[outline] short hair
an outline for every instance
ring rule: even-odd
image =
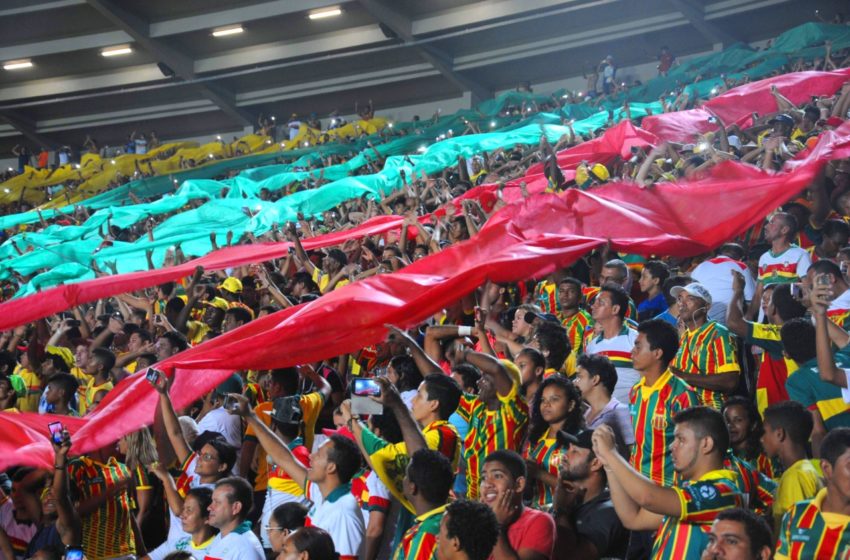
[[[730,438],[728,428],[722,413],[715,408],[703,406],[693,406],[685,409],[677,413],[673,419],[674,425],[687,424],[692,429],[698,439],[709,437],[713,440],[715,453],[724,456],[730,446]]]
[[[824,237],[830,237],[834,235],[840,235],[846,237],[850,236],[850,226],[843,220],[832,219],[825,221],[822,227],[821,232]],[[831,260],[826,262],[832,262]]]
[[[344,266],[348,263],[348,259],[345,253],[341,249],[333,248],[327,251],[327,257],[328,257],[336,261],[340,266]]]
[[[166,298],[170,298],[171,294],[173,293],[176,286],[175,282],[169,281],[170,282],[165,282],[157,286],[157,287],[163,294]]]
[[[305,526],[306,520],[308,513],[308,509],[304,504],[297,502],[287,502],[277,507],[272,511],[271,516],[280,526],[291,531],[301,527]]]
[[[203,443],[205,445],[209,445],[215,449],[219,457],[219,462],[227,465],[227,468],[224,472],[225,475],[229,474],[235,465],[237,457],[237,449],[226,441],[221,435],[214,432],[212,433],[216,435]]]
[[[770,527],[764,518],[747,509],[739,508],[730,508],[720,511],[716,517],[716,521],[731,521],[741,523],[744,527],[746,533],[750,541],[751,553],[755,559],[764,547],[768,547],[771,551],[771,558],[774,551],[774,544],[773,533]]]
[[[138,338],[145,342],[152,342],[153,339],[151,333],[144,329],[140,328],[131,334],[136,334]]]
[[[169,553],[165,556],[163,560],[196,560],[194,556],[190,553],[186,551],[182,550],[180,551],[174,551]]]
[[[457,364],[452,367],[452,372],[459,374],[462,380],[462,390],[468,387],[477,387],[477,384],[481,377],[481,370],[472,364],[464,363],[460,364]],[[537,350],[531,349],[538,354],[540,354]],[[521,353],[525,351],[525,347],[521,352]]]
[[[532,362],[534,368],[540,367],[546,369],[546,358],[538,349],[530,347],[523,347],[517,355],[517,357],[524,355],[528,357]]]
[[[659,280],[659,286],[663,286],[664,283],[670,275],[670,270],[667,264],[658,260],[650,260],[645,263],[643,267],[644,270],[648,271],[651,276]]]
[[[838,280],[842,279],[843,275],[839,266],[833,261],[826,259],[821,259],[811,264],[809,268],[811,269],[814,274],[829,274]]]
[[[803,111],[805,117],[812,121],[817,122],[820,118],[821,113],[819,108],[813,105],[807,105]]]
[[[425,388],[429,401],[437,400],[439,402],[438,413],[441,419],[447,420],[457,409],[463,392],[457,381],[450,376],[440,373],[433,373],[426,376],[424,379]]]
[[[517,453],[511,450],[501,449],[493,452],[486,456],[483,463],[498,462],[502,464],[508,471],[514,480],[527,477],[527,470],[525,460]]]
[[[572,348],[565,328],[556,322],[550,321],[542,321],[535,329],[533,337],[536,338],[541,350],[548,350],[548,356],[544,353],[546,364],[548,367],[559,371],[563,366]]]
[[[328,461],[332,463],[336,466],[338,476],[341,483],[345,484],[349,482],[361,467],[360,452],[355,442],[348,438],[338,434],[333,434],[329,438],[333,445],[328,451]]]
[[[166,302],[165,309],[166,312],[174,313],[178,313],[184,309],[186,305],[186,303],[182,298],[178,297],[172,297]]]
[[[284,391],[287,396],[295,395],[298,391],[299,376],[297,370],[293,367],[282,368],[272,369],[270,373],[272,383],[276,384],[283,388]]]
[[[638,333],[644,334],[651,350],[662,349],[662,361],[666,366],[674,359],[678,351],[679,345],[679,336],[675,327],[669,323],[661,319],[650,319],[639,324],[637,328]]]
[[[216,489],[225,486],[229,487],[231,491],[227,492],[228,500],[231,504],[238,502],[243,505],[237,517],[242,520],[246,519],[253,507],[253,488],[246,479],[236,476],[231,476],[222,479],[217,482],[215,486]]]
[[[464,551],[470,560],[487,560],[490,556],[499,536],[499,524],[491,508],[482,502],[460,499],[449,504],[446,509],[446,534],[450,539],[458,538],[460,549]]]
[[[624,288],[618,285],[609,282],[602,286],[597,297],[603,292],[606,292],[610,294],[613,305],[619,306],[618,315],[621,320],[625,319],[625,317],[629,309],[629,297]]]
[[[422,496],[428,503],[440,505],[447,503],[454,481],[454,472],[450,462],[441,452],[431,449],[419,449],[413,454],[407,467],[407,476],[411,483],[415,484]]]
[[[91,350],[91,356],[97,359],[99,363],[103,366],[105,372],[107,373],[115,367],[116,358],[113,352],[103,347],[99,347]]]
[[[834,467],[837,461],[850,447],[850,428],[846,427],[838,427],[829,431],[821,443],[821,459]]]
[[[771,297],[771,302],[777,313],[784,323],[796,318],[803,317],[807,313],[807,309],[798,299],[794,298],[791,294],[790,284],[774,284],[773,291]]]
[[[584,354],[579,357],[577,361],[577,366],[582,367],[588,372],[591,377],[599,377],[602,385],[610,395],[614,390],[618,381],[617,369],[608,357],[600,354]]]
[[[423,380],[421,373],[418,368],[415,361],[411,356],[405,355],[393,357],[389,363],[399,376],[397,387],[400,392],[417,389]]]
[[[772,429],[782,428],[794,443],[803,446],[807,444],[811,436],[814,424],[811,412],[800,403],[796,401],[789,400],[772,404],[764,410],[764,422],[769,424]]]
[[[802,364],[816,357],[816,333],[815,328],[810,321],[803,318],[795,318],[783,324],[780,330],[780,336],[786,355],[799,364]]]
[[[225,311],[225,315],[232,315],[236,321],[242,324],[246,324],[252,321],[252,316],[248,310],[238,305],[229,308]]]
[[[61,372],[55,374],[48,379],[48,384],[54,384],[63,391],[67,402],[71,402],[73,400],[79,386],[79,383],[75,377],[68,373]]]
[[[191,488],[187,491],[186,497],[194,497],[198,502],[202,519],[207,519],[209,514],[208,509],[212,501],[212,489],[205,487],[197,487]]]
[[[799,226],[798,222],[796,218],[793,214],[786,212],[778,212],[774,214],[774,217],[778,218],[783,221],[784,225],[788,227],[789,231],[785,239],[793,239],[796,234],[797,234]]]
[[[164,333],[159,337],[166,339],[173,347],[178,349],[178,351],[183,351],[187,349],[189,345],[187,340],[185,336],[177,332],[173,331],[169,331]]]
[[[617,269],[619,277],[621,282],[625,280],[629,276],[629,272],[628,265],[621,259],[612,259],[604,263],[603,268],[612,268]]]
[[[307,552],[310,559],[325,560],[333,560],[338,558],[332,538],[328,532],[316,526],[298,528],[290,537],[291,540],[298,552]]]
[[[689,276],[683,275],[675,275],[669,277],[663,282],[662,291],[668,307],[676,303],[677,299],[671,293],[672,287],[681,286],[683,287],[692,282],[692,280]]]

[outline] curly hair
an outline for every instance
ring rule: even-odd
[[[555,386],[561,389],[569,402],[574,402],[573,408],[566,413],[563,427],[564,431],[574,432],[585,425],[580,391],[571,380],[559,374],[556,374],[546,379],[541,383],[533,397],[530,409],[530,425],[528,435],[528,441],[530,445],[535,445],[546,432],[550,424],[543,419],[541,411],[541,401],[544,390],[548,387]]]

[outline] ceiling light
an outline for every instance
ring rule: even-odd
[[[25,59],[21,60],[18,60],[6,62],[3,67],[6,70],[11,70],[29,68],[33,66],[33,65],[30,59]]]
[[[128,45],[121,45],[119,46],[109,47],[102,50],[101,55],[105,57],[118,56],[133,53],[132,48]]]
[[[212,35],[215,37],[220,37],[232,35],[242,33],[244,30],[241,24],[234,25],[218,28],[212,31]]]
[[[308,17],[313,20],[318,19],[337,16],[341,15],[342,11],[339,7],[332,7],[334,8],[329,8],[315,11],[310,13]]]

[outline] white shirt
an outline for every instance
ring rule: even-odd
[[[691,274],[691,278],[706,287],[712,298],[712,304],[708,312],[708,319],[725,324],[727,307],[733,296],[732,284],[732,271],[736,271],[742,274],[745,280],[744,295],[745,300],[750,301],[754,297],[755,289],[755,282],[749,269],[744,263],[725,256],[720,256],[700,263]]]
[[[618,378],[612,397],[621,402],[629,402],[629,394],[631,389],[640,379],[639,373],[632,368],[631,352],[638,334],[636,330],[630,328],[625,323],[618,335],[607,339],[602,335],[593,338],[586,344],[585,354],[600,354],[608,357],[615,366]]]
[[[780,283],[796,282],[805,276],[811,264],[811,258],[807,251],[793,244],[779,255],[774,255],[769,250],[760,256],[758,268],[759,280],[765,285]]]
[[[198,430],[199,434],[205,431],[211,431],[219,433],[228,443],[237,449],[241,449],[242,437],[242,424],[239,416],[228,413],[223,407],[219,407],[208,412],[201,420],[198,424]]]
[[[205,542],[197,546],[192,542],[191,536],[187,535],[174,539],[170,538],[154,550],[148,553],[150,560],[163,560],[169,553],[177,551],[183,551],[188,552],[196,558],[203,558],[206,552],[210,547],[215,538],[212,538]]]
[[[362,513],[357,501],[351,492],[350,484],[342,485],[330,493],[327,497],[323,497],[317,484],[310,481],[307,487],[307,497],[313,504],[308,513],[308,518],[310,525],[316,526],[328,532],[332,538],[337,552],[341,557],[354,557],[359,555],[360,549],[365,533],[365,525]]]
[[[227,536],[223,537],[219,534],[214,538],[211,544],[202,560],[265,560],[265,555],[261,545],[255,534],[251,530],[241,534],[234,532],[230,532]]]

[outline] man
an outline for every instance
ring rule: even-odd
[[[611,259],[604,264],[601,270],[599,280],[599,285],[603,286],[607,284],[616,284],[623,288],[628,295],[631,292],[632,280],[628,265],[621,259]],[[633,322],[637,320],[638,315],[636,307],[631,298],[628,299],[628,308],[626,312],[626,318]],[[584,294],[588,302],[592,301],[600,289],[591,287],[584,290]]]
[[[587,427],[591,429],[603,423],[611,425],[624,444],[630,448],[635,442],[633,427],[628,404],[622,403],[611,396],[617,381],[617,374],[616,369],[607,357],[599,355],[583,355],[579,360],[574,382],[581,393],[582,399],[588,405],[585,411],[585,422]]]
[[[664,283],[670,275],[669,267],[663,262],[656,260],[649,260],[644,265],[639,280],[640,291],[647,297],[638,307],[638,320],[640,321],[652,318],[664,312],[667,308],[666,299],[662,291]]]
[[[223,406],[228,393],[241,393],[243,389],[242,378],[237,374],[233,374],[221,383],[210,393],[206,397],[198,422],[198,432],[210,431],[220,434],[233,448],[240,449],[242,444],[242,425],[240,419],[228,413]]]
[[[526,487],[527,477],[525,461],[515,451],[499,450],[491,453],[485,458],[481,475],[480,500],[492,509],[501,528],[492,556],[494,560],[516,559],[527,560],[542,560],[552,558],[555,535],[555,523],[549,514],[523,506],[523,493]]]
[[[624,289],[612,283],[602,285],[591,307],[591,311],[595,326],[601,333],[597,336],[592,333],[585,339],[584,354],[596,354],[607,356],[617,368],[618,381],[613,393],[614,398],[626,403],[630,391],[639,378],[639,374],[633,367],[630,355],[638,333],[625,322],[629,299]]]
[[[732,272],[740,273],[744,279],[743,296],[745,301],[752,301],[755,291],[755,283],[749,268],[742,260],[744,256],[744,249],[736,243],[728,243],[723,245],[718,249],[716,257],[703,261],[691,273],[691,277],[707,289],[712,299],[712,303],[708,312],[708,319],[714,321],[725,324],[728,306],[733,298],[733,291]]]
[[[607,477],[601,463],[592,450],[592,430],[581,430],[575,435],[562,431],[558,431],[557,438],[567,451],[560,456],[559,476],[553,503],[553,514],[556,521],[557,533],[553,556],[557,558],[574,557],[590,560],[625,557],[629,534],[617,516],[607,488]]]
[[[348,263],[347,255],[340,249],[334,248],[327,250],[322,260],[322,268],[317,267],[310,259],[303,247],[293,225],[287,231],[287,238],[293,245],[295,249],[295,258],[311,276],[312,281],[316,284],[322,294],[332,291],[349,283],[348,279],[343,277],[342,270]]]
[[[497,539],[500,529],[493,511],[485,505],[479,502],[465,500],[461,499],[453,502],[448,505],[441,521],[437,552],[436,556],[438,560],[487,560],[490,556]],[[469,527],[474,527],[475,531],[470,531]]]
[[[676,327],[678,326],[678,320],[680,311],[678,301],[671,293],[672,288],[676,286],[685,286],[691,283],[691,277],[682,275],[675,275],[667,279],[664,283],[662,289],[667,305],[667,310],[655,317],[661,319]]]
[[[559,281],[557,294],[560,307],[558,317],[566,330],[569,343],[572,350],[567,359],[567,368],[576,361],[581,350],[582,342],[586,331],[592,327],[592,315],[580,307],[583,298],[582,289],[582,283],[576,278],[568,277]]]
[[[324,529],[331,534],[341,560],[349,560],[357,557],[365,534],[365,523],[358,503],[351,491],[351,480],[360,468],[360,452],[355,443],[349,439],[338,434],[332,435],[310,455],[310,468],[306,467],[295,457],[286,444],[267,427],[250,407],[248,399],[239,394],[230,394],[239,404],[237,409],[230,412],[245,418],[257,437],[259,444],[265,449],[272,461],[286,472],[294,482],[305,489],[305,495],[312,503],[308,516],[309,524]]]
[[[806,315],[806,309],[799,300],[792,297],[789,285],[777,285],[770,290],[770,299],[764,314],[770,323],[748,322],[743,316],[745,289],[745,276],[733,270],[732,275],[732,297],[727,308],[727,327],[746,342],[762,349],[760,357],[756,386],[756,403],[760,414],[769,405],[788,400],[788,394],[785,386],[789,375],[797,370],[797,363],[785,357],[780,335],[781,326],[788,320]]]
[[[775,556],[777,560],[795,560],[845,557],[850,546],[850,457],[850,429],[841,427],[829,432],[823,441],[821,459],[821,465],[827,488],[822,489],[813,500],[797,503],[785,514],[780,525],[777,551]]]
[[[184,336],[174,331],[168,331],[161,335],[157,340],[155,344],[155,349],[158,361],[162,361],[188,348],[188,342]]]
[[[811,262],[808,252],[792,243],[798,231],[798,225],[795,217],[789,213],[777,212],[769,220],[764,229],[764,237],[766,242],[771,244],[771,248],[760,257],[758,264],[758,279],[759,285],[748,315],[754,317],[764,287],[771,284],[799,282],[801,278],[805,277]]]
[[[850,330],[850,288],[839,266],[830,260],[819,260],[810,266],[803,284],[811,290],[816,276],[822,275],[821,280],[824,284],[829,286],[829,292],[832,294],[827,311],[827,316],[831,321],[845,330]]]
[[[606,468],[611,496],[618,515],[627,529],[642,531],[657,529],[651,557],[657,559],[697,558],[707,545],[709,525],[721,510],[743,506],[745,499],[737,475],[723,468],[723,460],[729,445],[729,435],[722,413],[710,407],[699,406],[680,411],[675,417],[674,439],[670,446],[670,454],[679,479],[676,487],[660,486],[639,473],[617,452],[613,431],[606,425],[598,427],[593,434],[593,450]]]
[[[638,334],[632,354],[633,365],[641,375],[640,381],[632,390],[629,400],[635,438],[635,448],[630,462],[639,472],[661,486],[672,486],[674,479],[674,466],[666,450],[674,436],[673,418],[680,411],[699,404],[699,398],[693,389],[669,370],[668,366],[676,355],[678,347],[678,336],[674,327],[659,319],[654,319],[641,323],[638,327]]]
[[[252,488],[245,479],[238,477],[228,477],[217,482],[212,497],[207,524],[220,530],[205,554],[205,560],[264,560],[265,556],[260,542],[251,530],[251,523],[246,521],[253,504]]]
[[[48,410],[51,414],[77,416],[79,415],[71,406],[78,389],[78,383],[76,378],[68,373],[61,372],[53,375],[49,380],[44,395]]]
[[[686,329],[682,333],[678,352],[671,366],[671,371],[696,389],[702,403],[720,410],[725,395],[731,392],[737,387],[740,371],[736,353],[728,330],[717,322],[708,320],[707,313],[712,301],[711,295],[705,287],[698,283],[694,282],[684,287],[674,287],[670,293],[679,299],[680,312],[679,319]]]
[[[440,526],[447,504],[454,477],[452,466],[448,459],[439,452],[428,449],[420,449],[413,454],[407,467],[404,482],[404,495],[414,507],[417,516],[413,525],[406,531],[393,555],[394,560],[429,560],[435,556]]]
[[[113,386],[110,377],[110,373],[115,363],[115,355],[107,349],[103,348],[96,348],[92,350],[88,360],[83,368],[84,373],[90,377],[87,383],[85,395],[83,402],[79,403],[80,413],[82,415],[91,413],[100,401],[108,391],[112,390]]]
[[[232,306],[234,307],[229,307],[225,313],[222,325],[222,332],[225,333],[240,327],[250,322],[253,318],[252,313],[247,309],[240,306]]]
[[[773,556],[774,541],[771,529],[763,518],[746,509],[734,508],[721,511],[717,516],[708,535],[708,545],[703,552],[701,560],[770,560]]]

